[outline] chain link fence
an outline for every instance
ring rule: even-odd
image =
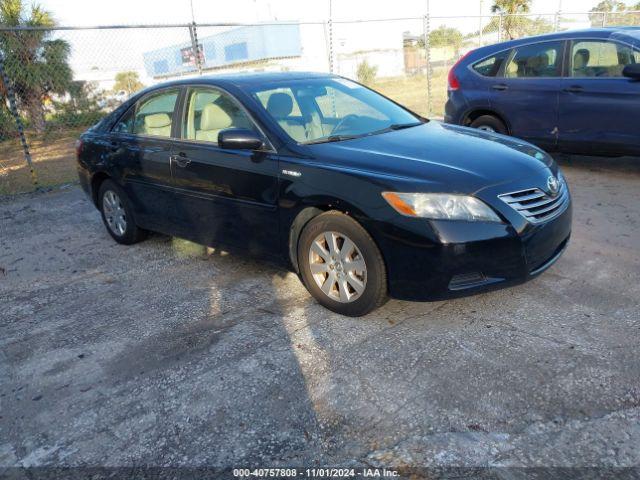
[[[246,24],[188,24],[184,25],[44,28],[0,27],[0,196],[75,181],[75,141],[80,133],[142,88],[180,77],[256,71],[305,71],[332,72],[364,83],[423,115],[436,118],[443,116],[447,93],[447,73],[454,63],[469,50],[510,39],[556,31],[616,25],[640,25],[640,12],[611,13],[593,12],[528,15],[457,16],[451,17],[418,16],[414,18],[356,21],[281,22]]]

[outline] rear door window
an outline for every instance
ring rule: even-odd
[[[512,57],[507,66],[505,72],[505,78],[543,78],[560,77],[561,73],[563,46],[563,42],[546,42],[528,45],[515,48]]]
[[[472,66],[473,70],[479,74],[486,77],[496,77],[500,71],[501,68],[509,55],[510,51],[505,51],[480,61],[476,63]]]
[[[623,77],[622,72],[627,65],[640,63],[640,51],[634,50],[629,46],[609,41],[587,40],[589,41],[574,41],[572,45],[570,61],[570,76],[575,78],[608,77]]]
[[[137,135],[155,136],[162,137],[170,137],[174,119],[175,107],[178,95],[178,90],[169,90],[143,98],[138,104],[133,122],[133,133]]]

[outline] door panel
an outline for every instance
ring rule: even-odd
[[[559,145],[562,150],[574,153],[599,154],[621,154],[640,155],[640,122],[636,121],[637,115],[640,110],[640,82],[620,76],[624,66],[631,63],[640,63],[640,53],[625,45],[608,41],[587,40],[572,42],[570,55],[569,76],[563,80],[563,87],[560,96],[560,113],[559,118],[560,130]]]
[[[136,219],[140,226],[167,232],[167,223],[170,219],[172,177],[169,158],[173,147],[172,132],[176,116],[175,112],[180,91],[174,88],[152,93],[144,97],[121,118],[112,131],[110,146],[110,154],[120,173],[123,186],[133,203],[136,214]]]
[[[210,88],[194,88],[188,92],[183,131],[185,139],[177,143],[171,164],[171,170],[177,197],[175,208],[179,210],[180,226],[183,235],[211,246],[225,246],[243,249],[256,254],[270,254],[278,252],[279,225],[277,210],[278,160],[271,152],[236,150],[226,150],[218,147],[216,142],[219,131],[229,128],[251,128],[253,123],[244,110],[226,93]],[[202,140],[204,132],[212,132],[208,140]]]
[[[522,46],[514,49],[505,69],[503,77],[496,77],[490,85],[489,97],[492,108],[501,113],[508,122],[512,135],[525,139],[547,149],[555,148],[557,139],[558,111],[559,94],[561,86],[561,73],[564,50],[564,42],[555,41]]]

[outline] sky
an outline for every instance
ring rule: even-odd
[[[117,24],[150,24],[184,23],[191,21],[191,0],[38,0],[40,4],[53,13],[59,24],[79,26]],[[195,19],[199,23],[230,22],[256,22],[274,20],[320,21],[326,19],[329,13],[329,0],[192,0]],[[392,2],[387,0],[333,0],[333,19],[339,20],[410,17],[420,17],[426,10],[427,0],[397,0]],[[480,0],[430,0],[430,11],[433,16],[478,15],[480,11]],[[533,0],[532,13],[555,13],[560,6],[564,12],[586,12],[597,4],[599,0]],[[492,0],[483,0],[483,11],[489,13]]]

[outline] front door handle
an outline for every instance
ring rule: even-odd
[[[175,164],[177,166],[183,168],[187,167],[191,162],[191,160],[183,154],[180,154],[176,155],[172,155],[168,158],[171,160],[169,161]]]
[[[584,92],[584,87],[576,85],[564,89],[565,92],[574,93],[580,93]]]
[[[509,87],[505,84],[496,84],[498,85],[494,85],[491,87],[493,90],[502,91],[508,90]]]

